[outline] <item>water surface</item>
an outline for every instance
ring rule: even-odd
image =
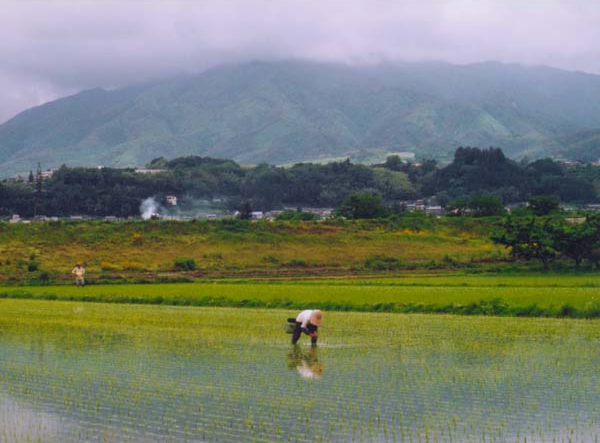
[[[311,348],[306,337],[294,348],[281,327],[289,312],[257,310],[145,307],[46,302],[4,302],[0,306],[0,442],[71,442],[94,441],[123,442],[191,442],[290,441],[294,442],[493,441],[597,441],[600,437],[600,323],[591,321],[327,313],[318,348]]]

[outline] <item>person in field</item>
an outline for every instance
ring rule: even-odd
[[[80,263],[77,263],[75,267],[74,267],[72,271],[72,276],[73,274],[75,278],[75,282],[76,286],[85,286],[85,281],[84,277],[85,273],[85,269],[82,267]]]
[[[317,309],[318,310],[305,310],[299,313],[296,318],[289,318],[288,322],[295,324],[292,334],[292,344],[296,344],[302,333],[310,336],[312,345],[316,345],[318,338],[318,328],[322,323],[323,315],[322,311]]]

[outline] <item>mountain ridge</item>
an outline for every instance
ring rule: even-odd
[[[95,88],[24,111],[0,126],[0,172],[11,173],[29,171],[39,162],[48,167],[71,165],[142,166],[154,158],[197,155],[227,158],[249,164],[264,162],[281,164],[344,156],[368,158],[388,152],[411,151],[421,158],[449,159],[457,146],[501,147],[511,157],[556,155],[570,159],[568,144],[574,134],[600,129],[600,76],[549,68],[487,62],[469,65],[453,65],[441,62],[399,63],[359,66],[290,60],[279,62],[254,62],[219,66],[197,74],[111,90]],[[595,140],[592,147],[577,145],[578,157],[586,156],[581,150],[596,150]]]

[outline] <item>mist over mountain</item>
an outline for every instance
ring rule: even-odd
[[[457,146],[500,147],[510,157],[527,156],[531,158],[553,156],[568,159],[596,159],[600,153],[600,76],[542,67],[530,67],[492,62],[464,65],[433,62],[423,63],[385,63],[367,66],[358,66],[300,61],[257,62],[214,68],[195,76],[181,76],[160,82],[111,90],[93,89],[27,110],[0,126],[0,174],[5,175],[35,169],[39,161],[45,168],[66,165],[142,166],[157,156],[171,158],[194,155],[233,159],[243,164],[269,163],[282,164],[349,156],[354,160],[378,159],[393,152],[413,152],[419,158],[450,159]]]

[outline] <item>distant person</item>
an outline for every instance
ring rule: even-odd
[[[318,338],[318,328],[322,323],[323,315],[321,310],[305,310],[300,312],[296,318],[289,318],[288,323],[296,323],[292,332],[292,344],[296,344],[302,333],[310,336],[312,345],[316,345]]]
[[[75,282],[76,286],[85,286],[85,281],[84,277],[85,273],[85,269],[82,267],[80,263],[77,263],[75,267],[74,267],[72,271],[72,276],[73,274],[75,278]]]

